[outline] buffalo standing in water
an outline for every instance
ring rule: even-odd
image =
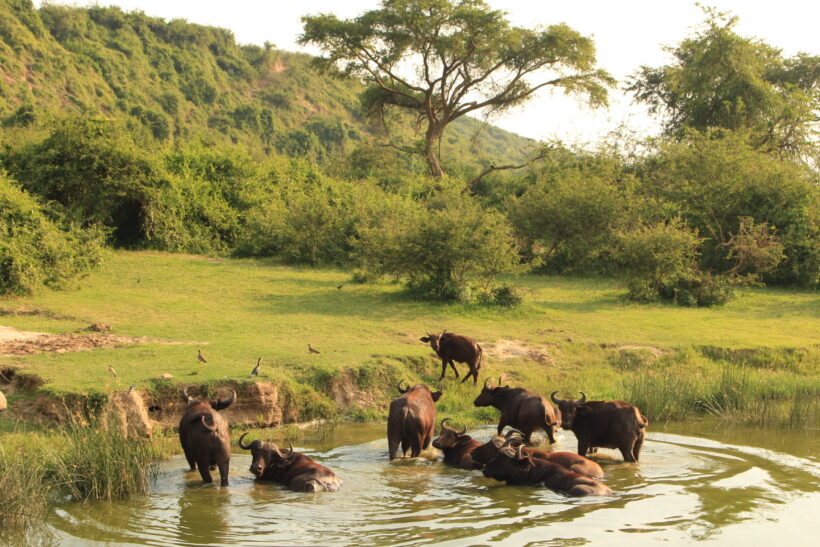
[[[222,486],[228,486],[229,463],[231,454],[228,422],[217,412],[228,407],[236,400],[236,392],[230,388],[231,397],[224,401],[218,398],[214,401],[200,400],[192,398],[187,392],[187,388],[181,392],[188,405],[180,421],[178,430],[181,444],[186,458],[192,471],[198,469],[203,481],[207,483],[213,482],[210,472],[212,466],[218,467]]]
[[[428,343],[442,361],[442,370],[439,382],[445,378],[446,368],[449,363],[457,379],[459,375],[454,362],[466,363],[470,370],[462,380],[463,383],[472,376],[476,384],[483,351],[480,345],[472,338],[443,331],[440,335],[428,333],[425,337],[420,338],[420,341]]]
[[[342,480],[330,469],[316,462],[302,453],[294,452],[292,443],[288,452],[281,451],[275,443],[256,440],[247,445],[242,441],[247,433],[243,433],[239,440],[239,447],[245,450],[251,450],[252,458],[250,469],[257,479],[273,481],[284,485],[292,490],[305,492],[324,491],[336,492],[342,484]]]
[[[474,402],[475,407],[484,407],[491,406],[501,411],[497,432],[499,436],[505,427],[509,426],[519,430],[523,433],[525,442],[529,443],[533,432],[539,429],[544,429],[551,443],[555,443],[554,431],[560,423],[554,408],[545,398],[536,393],[520,388],[500,387],[501,379],[499,377],[499,386],[495,387],[488,386],[489,378],[485,380],[483,389]]]
[[[576,400],[555,398],[556,391],[551,394],[551,398],[558,406],[562,419],[562,427],[573,431],[578,441],[578,454],[585,456],[590,449],[599,447],[620,449],[625,462],[638,462],[648,421],[634,405],[621,401],[586,401],[586,395],[581,391],[582,398]]]
[[[442,395],[442,391],[432,392],[426,385],[420,384],[402,389],[402,382],[398,383],[397,389],[402,395],[390,402],[387,431],[389,454],[389,460],[396,459],[400,445],[403,456],[407,451],[411,449],[411,457],[418,457],[422,450],[426,449],[431,443],[436,415],[435,403]]]

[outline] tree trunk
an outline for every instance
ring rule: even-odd
[[[430,123],[425,135],[425,146],[424,151],[426,160],[427,160],[431,175],[435,178],[440,178],[445,174],[440,164],[435,148],[437,144],[440,140],[443,128],[437,124]]]

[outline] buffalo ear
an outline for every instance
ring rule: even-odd
[[[431,342],[430,341],[430,337],[426,336],[421,338],[420,337],[420,341],[427,343]]]
[[[431,392],[432,400],[435,402],[437,402],[443,394],[443,392],[441,391]]]

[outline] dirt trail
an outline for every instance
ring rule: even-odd
[[[76,334],[51,334],[38,332],[22,331],[6,326],[0,326],[0,356],[21,355],[29,355],[49,352],[53,352],[58,354],[75,351],[85,351],[100,348],[108,348],[141,343],[161,343],[170,344],[179,343],[143,337],[134,337],[96,332],[91,332]]]

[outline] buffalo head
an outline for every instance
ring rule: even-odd
[[[432,334],[428,332],[426,336],[420,338],[420,341],[430,344],[431,348],[438,353],[440,349],[439,341],[447,331],[442,331],[442,334]]]
[[[419,384],[412,386],[404,380],[402,380],[397,384],[397,389],[402,395],[418,390],[424,390],[429,391],[433,402],[437,402],[443,393],[440,385],[439,387],[439,391],[434,392],[427,386],[423,384]],[[402,387],[403,382],[407,387]]]
[[[247,432],[242,434],[239,440],[239,447],[245,450],[251,450],[252,460],[249,470],[258,478],[262,476],[266,470],[272,467],[277,468],[285,468],[291,465],[294,453],[292,443],[288,452],[283,452],[275,443],[255,440],[249,444],[242,442]]]
[[[194,398],[187,391],[190,386],[181,389],[181,394],[189,406],[193,404],[201,403],[205,403],[211,406],[215,410],[221,410],[229,407],[235,400],[237,395],[235,391],[230,388],[226,388],[231,394],[229,398],[224,400],[218,397],[215,401],[205,401]]]
[[[476,461],[482,464],[486,464],[496,457],[499,451],[505,444],[509,440],[513,438],[520,439],[523,444],[523,433],[514,429],[512,429],[503,436],[497,435],[492,436],[488,442],[474,449],[471,453],[472,458]]]
[[[490,378],[485,379],[484,385],[481,392],[474,401],[474,406],[478,407],[495,406],[494,403],[498,404],[503,397],[504,393],[509,389],[509,385],[502,387],[501,386],[502,377],[499,377],[499,385],[495,387],[489,385]]]
[[[441,430],[439,435],[432,443],[434,447],[441,450],[454,447],[457,445],[459,439],[466,434],[467,429],[466,424],[460,432],[444,424],[452,419],[450,418],[445,418],[441,423]]]
[[[551,392],[550,399],[556,404],[561,414],[561,424],[564,429],[571,430],[576,415],[584,415],[589,412],[588,408],[582,406],[586,401],[586,396],[584,392],[579,392],[583,396],[579,399],[561,399],[554,397],[558,391]]]
[[[488,477],[501,481],[514,481],[515,476],[528,471],[535,465],[530,456],[523,451],[523,444],[515,442],[514,439],[510,439],[499,449],[496,457],[486,464],[483,469],[483,474]]]

